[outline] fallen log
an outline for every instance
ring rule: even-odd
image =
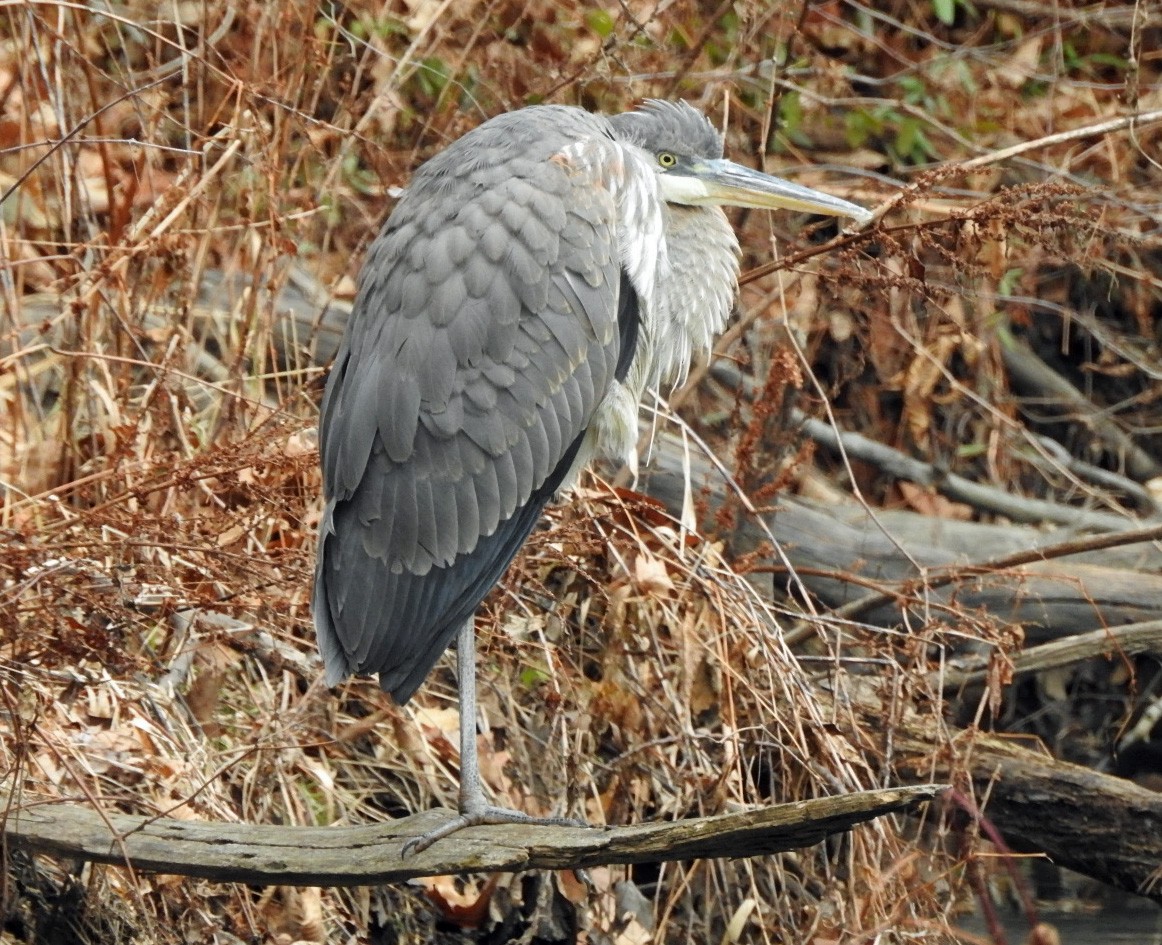
[[[978,798],[987,798],[983,813],[1000,829],[1006,842],[1017,852],[1044,854],[1053,863],[1162,904],[1162,795],[1130,781],[1036,753],[997,736],[982,735],[967,739],[963,748]],[[922,762],[913,771],[926,770]]]
[[[853,522],[803,500],[780,496],[775,509],[740,516],[729,542],[736,555],[760,554],[757,562],[777,571],[793,570],[786,580],[798,582],[827,606],[835,609],[865,596],[870,587],[885,590],[882,601],[859,612],[860,620],[877,626],[895,626],[908,616],[923,623],[929,613],[984,611],[1003,622],[1022,625],[1031,644],[1104,627],[1162,619],[1162,575],[1063,559],[1030,563],[1022,566],[982,573],[964,547],[951,548],[889,532],[868,515]],[[687,473],[694,493],[706,501],[705,530],[713,535],[716,511],[732,499],[733,488],[702,454],[687,451],[676,436],[658,435],[651,467],[644,470],[639,487],[679,517],[687,494]],[[938,588],[925,586],[932,571],[960,570],[963,576]],[[781,554],[775,556],[770,539],[778,543]]]
[[[1014,740],[986,733],[950,730],[944,741],[936,736],[931,723],[918,716],[901,720],[891,733],[897,773],[901,780],[936,777],[963,784],[966,774],[985,815],[999,831],[1014,852],[1042,854],[1053,863],[1162,904],[1162,794],[1128,780],[1053,758],[1043,751],[1031,750]],[[856,699],[867,723],[883,720],[881,704],[866,693]]]
[[[867,594],[869,580],[885,588],[882,602],[860,614],[861,621],[889,626],[900,625],[905,608],[948,606],[950,612],[986,608],[996,619],[1025,624],[1027,639],[1048,639],[1092,630],[1094,635],[1032,653],[1030,665],[1061,660],[1060,647],[1077,659],[1123,645],[1127,650],[1155,649],[1162,608],[1162,577],[1061,560],[981,574],[962,552],[911,540],[901,545],[868,518],[858,528],[802,501],[780,498],[777,509],[758,515],[741,515],[732,541],[735,552],[768,552],[771,566],[789,562],[804,586],[826,603],[837,605]],[[873,750],[890,759],[890,770],[899,782],[938,780],[961,786],[982,803],[984,813],[1015,851],[1041,853],[1054,863],[1162,903],[1162,795],[1118,777],[1059,760],[1000,736],[955,729],[934,715],[897,711],[907,700],[881,699],[877,679],[847,675],[837,693],[831,691],[832,678],[812,690],[821,701],[833,700],[834,719],[855,718],[847,737],[856,745],[866,744],[867,733],[882,733],[884,743]],[[732,485],[700,454],[684,454],[679,441],[661,435],[655,447],[654,467],[645,474],[643,488],[680,516],[690,474],[694,494],[705,499],[707,531],[717,509],[731,497]],[[925,588],[925,579],[934,570],[963,568],[963,579],[941,587]],[[1103,628],[1138,623],[1123,639]],[[863,580],[863,584],[845,580],[845,573]],[[779,544],[779,557],[770,546],[771,537]]]
[[[401,847],[454,815],[439,809],[380,824],[345,827],[296,827],[200,822],[109,813],[74,803],[12,804],[11,798],[0,798],[7,808],[2,831],[8,847],[60,857],[130,867],[135,870],[259,884],[355,886],[405,880],[423,876],[538,869],[577,869],[601,865],[763,855],[814,845],[827,837],[887,813],[906,811],[939,795],[942,786],[930,784],[846,794],[706,817],[605,828],[508,824],[468,828],[405,859],[400,855]]]

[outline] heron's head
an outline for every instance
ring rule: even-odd
[[[660,195],[668,203],[692,206],[736,206],[765,209],[789,209],[852,218],[862,222],[870,218],[870,212],[854,203],[745,167],[723,158],[723,139],[703,114],[685,102],[648,100],[640,109],[610,117],[617,138],[647,151],[658,174]]]

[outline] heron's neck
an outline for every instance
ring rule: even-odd
[[[641,300],[637,349],[624,383],[614,383],[599,406],[574,468],[579,469],[596,452],[625,461],[636,475],[639,404],[647,390],[680,383],[685,377],[693,360],[710,352],[715,336],[723,330],[732,310],[739,269],[737,240],[721,209],[665,206],[666,250],[658,254],[652,296]]]
[[[682,383],[692,362],[710,352],[715,338],[724,328],[732,310],[739,272],[739,248],[737,239],[722,210],[716,207],[693,207],[669,204],[662,209],[666,216],[666,258],[658,260],[657,279],[653,302],[645,307],[638,351],[633,367],[641,372],[631,383],[637,382],[642,388]]]

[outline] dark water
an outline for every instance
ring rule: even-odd
[[[1128,909],[1106,909],[1095,915],[1085,915],[1065,913],[1041,912],[1038,917],[1040,921],[1054,926],[1060,935],[1061,945],[1162,945],[1162,909],[1136,906]],[[1025,945],[1030,929],[1026,918],[1010,914],[1002,914],[1009,945]],[[962,927],[985,942],[990,941],[983,922],[979,917],[975,916],[962,922]]]

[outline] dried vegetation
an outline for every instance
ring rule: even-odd
[[[319,483],[312,435],[326,360],[363,251],[412,167],[488,115],[542,100],[616,111],[645,96],[691,98],[728,127],[728,151],[889,211],[875,230],[825,247],[834,225],[756,214],[737,217],[751,274],[715,372],[677,394],[680,413],[750,494],[717,514],[720,534],[788,491],[838,499],[853,486],[864,501],[958,520],[992,513],[813,449],[785,424],[789,402],[939,468],[1020,496],[1125,516],[1152,509],[1159,469],[1162,123],[1097,125],[1162,108],[1162,26],[1151,4],[1115,3],[1076,13],[1059,4],[988,2],[625,4],[395,0],[387,5],[209,0],[205,3],[82,5],[43,0],[0,9],[0,485],[0,769],[13,806],[68,800],[139,814],[283,824],[356,823],[455,802],[454,675],[442,664],[409,707],[395,708],[369,679],[323,689],[307,612]],[[833,640],[825,661],[797,659],[777,630],[812,613],[795,594],[768,599],[769,578],[710,534],[696,538],[646,498],[595,477],[537,536],[482,612],[483,769],[499,801],[534,812],[575,812],[596,823],[688,816],[890,782],[883,732],[829,715],[817,696],[846,672],[878,674],[938,719],[944,704],[928,673],[937,644],[962,645],[968,635],[1012,646],[1020,628],[950,609],[912,638],[855,630]],[[982,841],[933,822],[883,821],[794,856],[595,870],[588,898],[570,876],[437,879],[410,888],[266,890],[9,856],[3,941],[564,941],[619,942],[944,942]],[[1097,757],[1158,689],[1158,663],[1146,657],[1086,679],[1093,715],[1072,716]],[[1074,677],[1056,677],[1063,708],[1076,703]],[[1009,721],[1055,739],[1026,718],[1011,701]],[[999,674],[978,715],[999,706]]]

